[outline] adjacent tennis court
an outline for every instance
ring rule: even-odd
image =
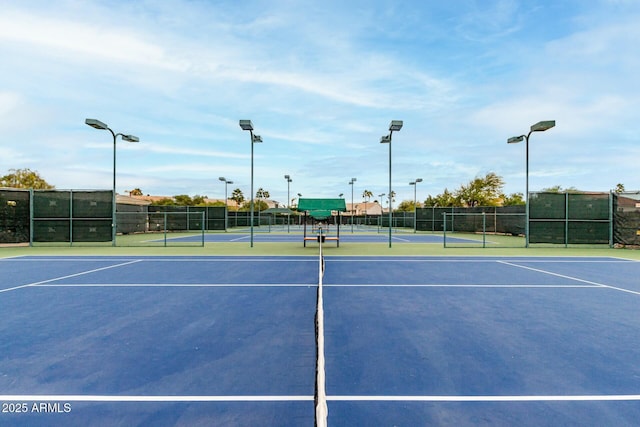
[[[217,257],[207,256],[84,256],[78,257],[30,256],[0,259],[0,377],[1,425],[313,425],[316,421],[316,389],[325,388],[328,426],[378,425],[631,425],[640,419],[640,315],[640,262],[617,257],[402,257],[326,256],[322,283],[325,383],[317,385],[316,322],[319,268],[318,256]]]

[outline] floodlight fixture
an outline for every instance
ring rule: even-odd
[[[254,128],[253,127],[251,120],[239,120],[239,125],[242,129],[243,130],[247,131],[245,130],[253,131]]]
[[[414,181],[418,183],[423,181],[423,179],[422,178],[418,178]]]
[[[87,118],[84,123],[96,129],[104,130],[108,129],[108,126],[104,123],[96,119],[91,119]]]
[[[403,126],[403,121],[401,120],[392,120],[389,127],[389,131],[400,131]]]
[[[224,177],[219,177],[220,182],[221,181],[226,182],[226,178]]]
[[[259,135],[253,135],[252,138],[252,142],[255,143],[262,143],[263,141],[262,137]]]
[[[514,143],[518,143],[523,141],[525,137],[524,135],[520,135],[522,136],[512,137],[507,140],[507,143],[511,144]]]
[[[548,121],[541,121],[531,126],[530,131],[533,132],[545,131],[551,128],[555,127],[555,120],[550,120]]]
[[[385,135],[380,138],[380,143],[391,143],[391,136],[389,135]]]
[[[128,142],[137,143],[139,142],[139,138],[133,135],[123,134],[121,136],[123,140]]]

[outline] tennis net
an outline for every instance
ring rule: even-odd
[[[323,279],[325,264],[322,247],[322,239],[318,239],[319,243],[319,276],[317,292],[316,327],[316,358],[317,362],[316,367],[315,402],[315,425],[318,427],[326,427],[328,412],[325,385],[325,368],[324,345],[324,323],[323,300]]]

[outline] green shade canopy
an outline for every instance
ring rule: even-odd
[[[337,211],[346,212],[346,207],[345,200],[341,198],[322,199],[300,198],[298,202],[297,211],[308,211],[311,216],[315,217],[314,212],[317,211],[324,211],[325,216],[330,216],[332,211]]]
[[[331,217],[331,212],[333,211],[327,210],[312,210],[314,211],[309,211],[309,215],[313,218],[317,220],[323,220]]]

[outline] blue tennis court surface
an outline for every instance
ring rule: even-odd
[[[231,425],[314,425],[315,362],[315,316],[318,275],[318,257],[25,257],[0,259],[0,403],[0,425],[152,425],[156,426]],[[380,425],[543,425],[635,425],[640,417],[640,314],[640,262],[614,258],[376,257],[331,257],[326,258],[323,292],[328,426]]]

